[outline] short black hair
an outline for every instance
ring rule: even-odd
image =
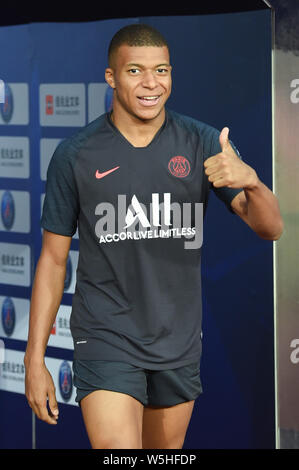
[[[113,37],[110,43],[108,50],[108,63],[111,68],[113,61],[113,57],[117,51],[120,46],[126,44],[130,46],[155,46],[159,47],[166,46],[169,53],[169,46],[165,38],[159,31],[152,27],[146,24],[132,24],[124,27],[117,31]]]

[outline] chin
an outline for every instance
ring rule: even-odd
[[[164,108],[162,107],[161,109],[157,110],[147,110],[144,112],[139,112],[135,114],[137,117],[143,121],[150,121],[156,119],[160,114],[163,110]]]

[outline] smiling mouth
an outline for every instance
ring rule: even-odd
[[[161,96],[162,95],[152,95],[150,96],[143,96],[137,97],[140,102],[143,106],[147,106],[148,107],[156,105],[158,103]]]

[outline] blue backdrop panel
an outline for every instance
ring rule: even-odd
[[[198,399],[184,445],[196,448],[272,448],[275,444],[273,309],[273,287],[272,242],[261,240],[235,215],[230,214],[212,192],[205,220],[203,236],[203,298],[204,306],[203,329],[203,355],[201,365],[204,394]],[[170,45],[173,70],[173,91],[168,103],[169,107],[208,123],[221,130],[226,125],[230,127],[230,137],[238,147],[244,161],[254,168],[262,181],[272,189],[271,78],[271,15],[269,10],[258,12],[190,17],[158,18],[145,18],[141,19],[163,31]]]
[[[0,176],[0,188],[28,189],[31,193],[31,233],[26,236],[34,252],[33,269],[37,261],[41,249],[40,216],[40,196],[46,186],[40,178],[40,138],[63,138],[75,132],[78,128],[64,127],[41,127],[39,120],[39,84],[44,83],[84,83],[86,87],[86,108],[88,83],[103,82],[108,44],[114,33],[122,26],[138,21],[151,24],[161,30],[170,44],[173,72],[173,90],[168,107],[208,123],[220,129],[227,125],[231,128],[230,137],[238,147],[245,162],[254,167],[264,183],[271,187],[271,30],[270,11],[265,11],[237,14],[173,17],[152,17],[69,24],[57,23],[34,24],[0,29],[0,45],[7,44],[2,53],[0,77],[8,82],[28,82],[30,86],[30,124],[25,126],[0,126],[0,135],[30,136],[31,175],[28,180],[8,181]],[[235,215],[229,213],[221,201],[211,194],[203,231],[203,354],[201,369],[204,393],[197,401],[185,441],[185,448],[261,448],[274,447],[274,395],[272,271],[272,243],[261,240]],[[60,404],[60,417],[58,425],[53,427],[37,420],[36,425],[37,448],[88,448],[89,445],[79,407]],[[28,436],[31,432],[31,412],[23,396],[8,392],[1,392],[1,409],[18,409],[18,427],[12,424],[9,413],[4,413],[0,425],[1,447],[30,447]],[[0,295],[12,295],[30,298],[30,289],[0,285]],[[55,358],[72,360],[72,351],[48,347],[46,355]],[[21,243],[25,235],[0,232],[0,241],[12,240]],[[6,347],[25,351],[25,342],[5,338]],[[71,305],[71,294],[64,294],[62,304]],[[78,240],[73,239],[71,249],[78,250]]]

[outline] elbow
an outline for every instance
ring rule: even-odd
[[[279,240],[284,231],[284,223],[282,218],[280,218],[278,230],[276,234],[273,238],[273,241],[275,241]]]
[[[269,233],[270,232],[264,233],[266,232],[258,233],[257,233],[260,237],[261,238],[265,240],[275,241],[279,240],[284,230],[284,224],[282,219],[281,219],[278,225],[275,229],[275,232],[274,230]]]

